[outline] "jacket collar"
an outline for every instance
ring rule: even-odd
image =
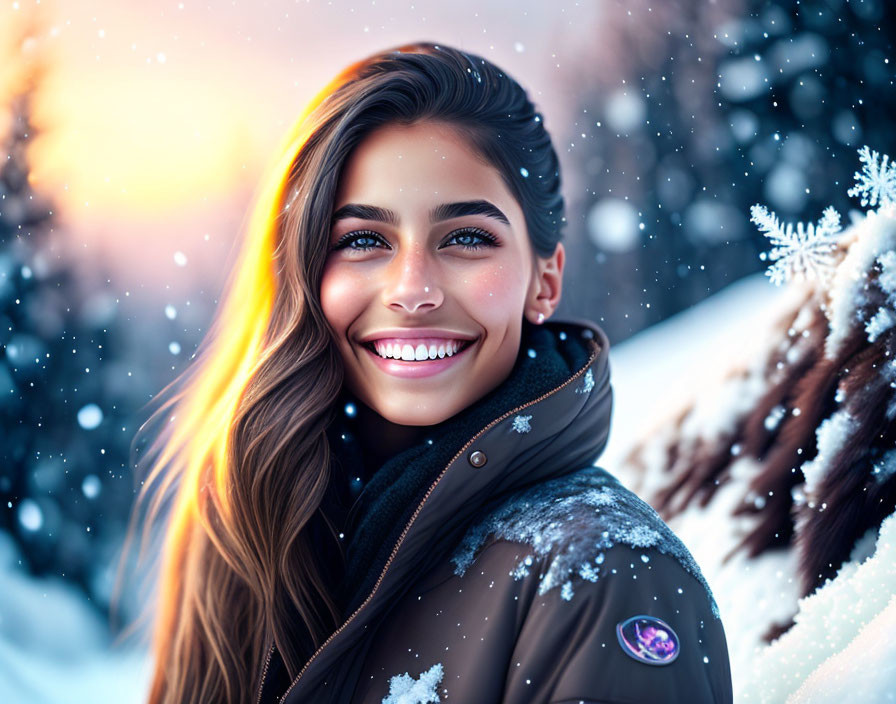
[[[601,330],[592,324],[552,323],[536,326],[524,321],[520,352],[507,379],[481,399],[453,417],[433,427],[426,440],[393,456],[374,472],[352,507],[352,518],[345,530],[346,570],[341,599],[347,617],[371,591],[402,532],[433,482],[446,467],[456,467],[439,482],[439,499],[426,502],[426,517],[433,515],[433,521],[420,524],[415,532],[422,544],[428,543],[430,529],[445,538],[447,529],[462,526],[483,503],[497,495],[593,463],[605,445],[609,428],[610,390],[608,368],[600,363],[609,347]],[[343,416],[331,427],[331,445],[339,465],[334,477],[345,484],[366,473],[357,466],[364,463],[352,416]],[[486,461],[477,468],[468,457],[473,452],[479,453],[473,461]],[[551,406],[550,416],[541,408]]]
[[[535,326],[525,321],[520,354],[508,379],[471,407],[432,429],[432,444],[425,442],[396,455],[376,470],[359,498],[354,528],[346,544],[347,570],[343,602],[346,606],[344,624],[321,646],[292,683],[290,690],[311,687],[329,672],[389,603],[417,576],[444,559],[477,514],[515,490],[567,474],[595,463],[608,441],[612,403],[609,363],[609,340],[603,330],[590,320],[568,319]],[[351,439],[351,422],[343,418],[328,430],[335,455],[351,477],[350,464],[358,459],[357,446],[350,442],[339,447],[343,435]]]

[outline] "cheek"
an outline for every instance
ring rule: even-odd
[[[486,268],[463,277],[459,282],[460,288],[454,291],[483,317],[493,318],[497,320],[507,320],[509,315],[522,310],[527,287],[521,267],[516,265],[505,264]]]
[[[344,334],[349,325],[356,317],[362,306],[363,281],[356,275],[352,275],[346,268],[335,265],[327,265],[324,270],[321,282],[320,293],[321,305],[325,316],[329,322],[338,333]]]

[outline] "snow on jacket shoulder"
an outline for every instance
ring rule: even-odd
[[[390,704],[425,702],[497,702],[508,704],[595,702],[622,704],[654,701],[700,703],[732,702],[731,683],[725,636],[712,594],[686,549],[651,509],[602,469],[591,467],[518,494],[470,530],[452,557],[453,569],[436,569],[396,607],[401,618],[389,619],[373,640],[370,657],[360,677],[357,702]],[[633,626],[620,636],[618,626],[638,616],[640,640]]]
[[[725,633],[709,588],[687,550],[651,508],[595,464],[608,439],[612,402],[608,359],[609,343],[603,330],[589,320],[526,325],[520,355],[508,380],[453,419],[433,428],[432,440],[393,457],[375,472],[360,497],[358,523],[347,533],[344,622],[291,678],[272,644],[260,678],[257,702],[287,704],[538,704],[674,702],[729,704],[733,699]],[[357,458],[355,443],[333,444],[347,470]],[[351,439],[349,420],[332,437]]]
[[[514,537],[543,555],[538,564],[538,588],[519,630],[503,702],[558,702],[575,701],[627,703],[655,701],[660,691],[664,702],[731,702],[731,684],[725,635],[714,599],[692,556],[650,507],[601,469],[591,468],[546,484],[495,518],[497,533]]]

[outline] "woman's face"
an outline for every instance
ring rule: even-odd
[[[452,417],[501,383],[511,372],[520,346],[523,315],[536,323],[540,312],[547,318],[559,302],[563,260],[562,244],[550,259],[534,258],[522,211],[496,169],[483,161],[451,125],[424,121],[409,125],[389,124],[371,133],[354,149],[341,173],[330,232],[330,247],[320,290],[323,311],[336,332],[349,390],[360,400],[392,423],[417,426],[432,425]]]

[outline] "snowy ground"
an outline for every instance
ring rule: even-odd
[[[81,593],[60,578],[36,579],[27,577],[20,568],[18,550],[6,533],[0,533],[0,687],[0,700],[6,704],[93,704],[143,702],[149,679],[148,662],[143,651],[130,648],[112,649],[107,627],[98,617]]]
[[[757,273],[732,284],[696,305],[615,345],[611,339],[610,365],[614,407],[609,442],[598,464],[612,471],[632,441],[674,409],[707,388],[737,360],[749,356],[752,349],[761,347],[761,337],[768,325],[769,311],[775,311],[792,293],[785,287],[775,287],[763,273]]]
[[[111,650],[106,630],[77,592],[59,579],[32,580],[21,573],[15,548],[7,536],[0,534],[0,697],[0,702],[33,704],[126,702],[143,702],[149,679],[149,662],[143,650]],[[657,420],[721,374],[734,359],[748,353],[777,302],[787,295],[786,289],[773,286],[763,274],[757,274],[732,285],[702,303],[610,349],[611,376],[614,389],[614,411],[608,447],[598,464],[615,473],[618,460],[631,441]],[[729,646],[735,646],[728,623],[738,623],[737,614],[724,612],[743,598],[736,583],[717,582],[707,570],[707,577],[717,596],[729,636]],[[705,532],[703,523],[692,526],[674,526],[689,545]],[[774,601],[775,585],[759,598]],[[771,568],[783,574],[793,572],[784,564]],[[627,484],[629,479],[621,471],[618,478]],[[698,550],[694,550],[697,561],[703,563]],[[732,598],[726,598],[724,592],[732,589]]]

